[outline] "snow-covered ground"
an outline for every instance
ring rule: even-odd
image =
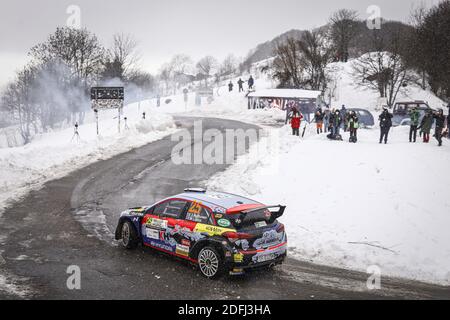
[[[0,148],[0,214],[9,201],[16,199],[34,188],[38,188],[45,182],[68,174],[74,170],[99,160],[105,159],[159,139],[172,133],[176,130],[172,116],[159,112],[153,108],[143,107],[138,111],[138,104],[130,104],[124,108],[124,113],[123,117],[127,117],[128,129],[125,129],[125,124],[122,118],[120,135],[118,131],[117,111],[112,110],[99,112],[99,119],[100,137],[96,133],[96,125],[91,114],[88,122],[78,128],[80,138],[74,137],[74,128],[47,133],[34,138],[30,144],[24,146],[12,148]],[[141,119],[141,113],[145,110],[147,115],[146,120]]]
[[[378,144],[378,129],[359,130],[359,141],[356,145],[345,142],[329,141],[324,134],[318,136],[311,131],[306,139],[290,136],[290,128],[284,127],[278,130],[280,140],[276,148],[261,154],[261,148],[253,147],[249,155],[243,156],[228,170],[216,176],[208,182],[209,187],[249,196],[269,204],[286,204],[287,210],[281,219],[286,225],[291,257],[329,265],[364,271],[373,264],[380,267],[382,274],[427,281],[446,285],[450,285],[450,199],[447,188],[450,180],[450,145],[444,141],[444,147],[438,148],[434,140],[429,144],[407,142],[407,128],[393,128],[389,145]]]

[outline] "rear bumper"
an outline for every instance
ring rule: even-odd
[[[275,259],[259,263],[254,263],[246,265],[241,263],[233,263],[229,264],[229,274],[232,275],[239,275],[243,274],[248,271],[250,271],[266,269],[273,266],[282,264],[288,254],[284,253],[276,258]]]
[[[247,270],[262,269],[266,268],[283,263],[287,255],[287,244],[283,243],[281,246],[277,246],[272,249],[268,249],[254,253],[247,254],[240,252],[235,254],[230,258],[228,259],[227,264],[231,274],[239,274],[243,273]],[[269,255],[273,255],[273,258],[265,261],[260,261],[261,256],[266,257]]]

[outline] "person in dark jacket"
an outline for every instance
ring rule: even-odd
[[[318,108],[318,109],[315,114],[314,120],[316,124],[317,134],[323,133],[323,129],[324,113],[323,113],[321,108]]]
[[[248,80],[248,85],[249,89],[253,89],[254,84],[254,80],[251,74]]]
[[[416,140],[418,127],[419,126],[420,114],[418,110],[414,107],[413,107],[409,113],[410,119],[410,127],[409,138],[409,142],[414,142],[415,144]]]
[[[333,134],[334,129],[333,126],[335,114],[335,109],[333,108],[330,112],[328,117],[329,125],[328,131],[329,131],[332,136]]]
[[[438,112],[434,113],[433,117],[435,120],[435,133],[434,137],[436,138],[438,142],[438,146],[442,146],[442,132],[445,127],[445,121],[446,119],[443,113],[443,109],[439,109]]]
[[[238,81],[238,83],[237,81],[239,88],[239,92],[243,92],[244,91],[243,86],[244,82],[240,77]]]
[[[350,142],[352,142],[356,143],[357,141],[357,130],[359,127],[359,120],[357,115],[355,111],[354,112],[353,110],[348,113],[348,126],[350,133]]]
[[[330,130],[329,122],[330,120],[330,110],[327,105],[324,111],[324,116],[323,120],[324,128],[325,132],[329,132]]]
[[[233,83],[230,81],[228,85],[229,89],[229,92],[233,91],[233,87],[234,87]]]
[[[431,111],[427,111],[423,118],[419,127],[421,133],[423,137],[423,141],[424,143],[428,143],[430,138],[430,134],[433,123],[433,113],[432,115]]]
[[[344,132],[347,132],[348,126],[348,116],[347,107],[346,109],[345,105],[342,105],[341,111],[340,115],[341,114],[342,123],[340,124],[343,126],[344,130]]]
[[[386,145],[387,143],[388,137],[390,129],[392,126],[392,119],[393,115],[389,112],[387,108],[384,108],[383,111],[379,117],[380,127],[380,138],[379,143],[381,144],[383,140]]]
[[[342,118],[339,110],[336,110],[334,113],[332,121],[332,128],[333,126],[332,135],[335,139],[340,133],[340,127],[342,123]]]

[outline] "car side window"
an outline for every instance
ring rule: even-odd
[[[173,218],[178,219],[182,214],[186,206],[187,202],[188,201],[182,200],[169,200],[155,206],[154,210],[154,214],[163,217]]]
[[[206,224],[212,224],[212,222],[210,212],[208,209],[202,206],[197,202],[191,202],[189,205],[189,209],[187,210],[186,217],[185,219],[189,221]]]

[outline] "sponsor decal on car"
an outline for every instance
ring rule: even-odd
[[[219,219],[217,222],[218,225],[222,227],[229,227],[231,224],[229,220],[225,219]]]
[[[160,231],[155,229],[150,228],[146,228],[146,229],[145,233],[147,238],[159,240],[160,238]]]
[[[191,243],[190,241],[186,239],[182,239],[181,242],[181,244],[185,246],[190,247]]]
[[[265,231],[262,237],[254,241],[253,246],[257,249],[265,248],[279,243],[283,241],[284,235],[284,233],[279,233],[275,230]]]
[[[154,218],[148,218],[147,223],[146,221],[146,226],[149,227],[153,227],[161,229],[166,229],[167,227],[167,220],[165,220]]]
[[[195,232],[206,233],[211,236],[217,235],[221,235],[225,232],[232,232],[236,230],[222,227],[213,226],[204,224],[197,224],[195,228],[194,229]]]
[[[149,244],[154,247],[159,248],[166,251],[171,252],[175,251],[174,250],[174,248],[159,241],[150,241]]]
[[[221,214],[225,214],[226,213],[226,209],[222,207],[214,207],[212,211],[215,213]]]
[[[243,262],[244,256],[242,253],[235,253],[233,256],[234,263],[235,262],[239,263]]]
[[[188,256],[189,254],[189,248],[190,250],[189,246],[186,246],[181,244],[177,244],[176,247],[176,254],[184,256]]]

